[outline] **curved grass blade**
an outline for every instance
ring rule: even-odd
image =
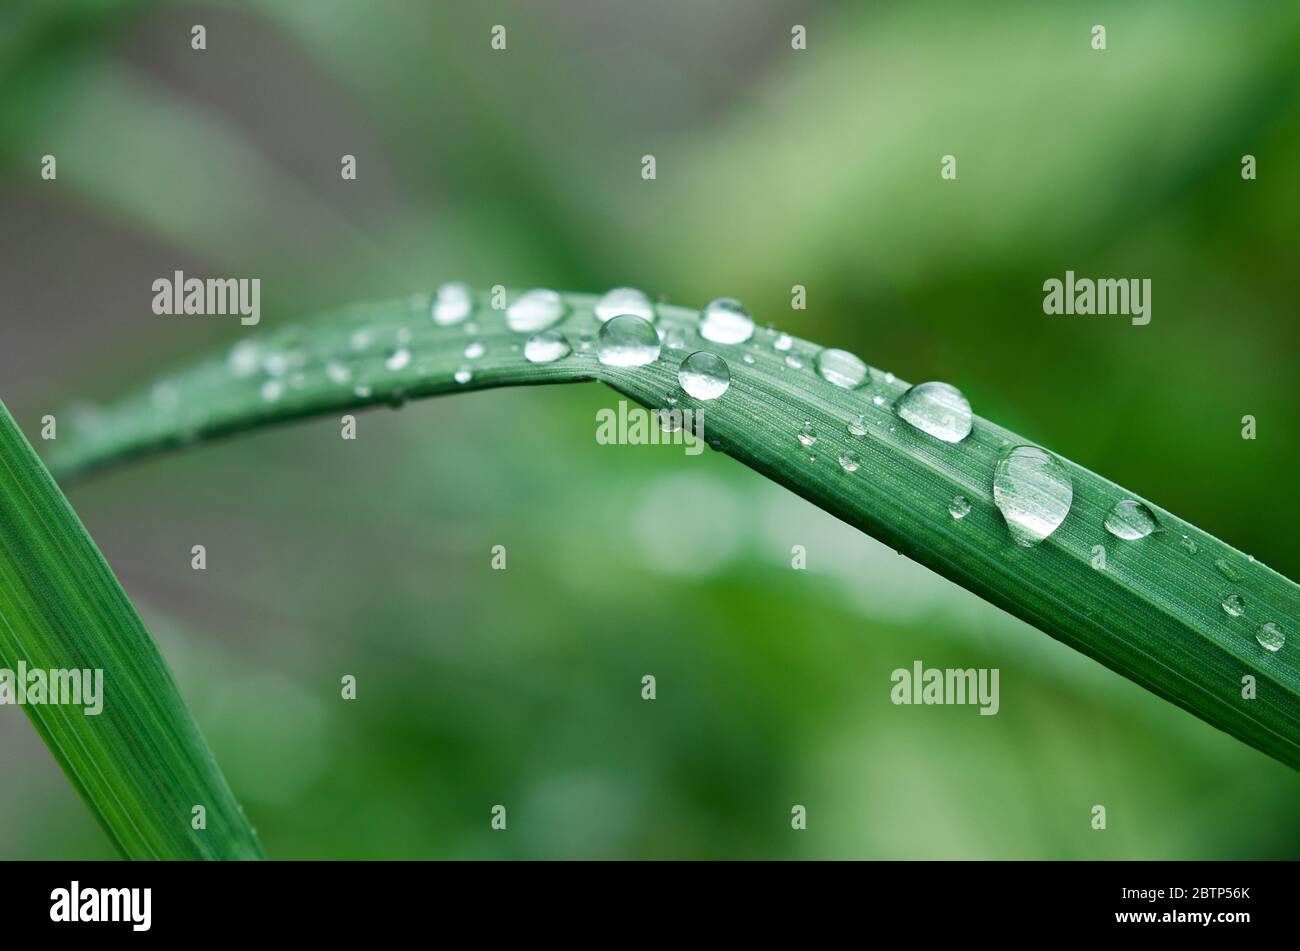
[[[732,383],[723,397],[702,402],[678,392],[673,408],[703,410],[707,442],[855,526],[1213,725],[1296,768],[1300,764],[1300,586],[1152,503],[1063,458],[1074,499],[1061,526],[1035,548],[1016,545],[993,498],[993,476],[999,460],[1010,448],[1030,442],[976,415],[971,433],[958,443],[943,442],[900,419],[894,408],[908,384],[872,367],[864,385],[850,390],[833,385],[812,369],[821,347],[763,330],[741,345],[716,344],[698,336],[696,311],[664,305],[656,307],[663,350],[650,365],[622,368],[599,363],[592,343],[601,325],[589,295],[563,295],[567,314],[558,325],[575,350],[554,364],[531,364],[523,354],[525,335],[511,332],[502,314],[479,295],[468,321],[447,327],[431,321],[428,296],[355,306],[315,323],[249,341],[103,410],[84,409],[50,465],[62,476],[73,476],[144,453],[247,429],[362,406],[485,387],[599,380],[650,408],[666,408],[682,359],[695,350],[715,351],[729,364]],[[1159,528],[1141,539],[1123,540],[1105,530],[1105,516],[1123,498],[1145,503]],[[1279,651],[1266,650],[1256,635],[1266,622],[1292,635]],[[959,494],[970,503],[969,513],[957,520],[948,511]],[[1221,606],[1234,593],[1248,606],[1236,615]],[[852,451],[861,461],[853,472],[836,460]],[[816,441],[807,446],[797,437],[806,426]]]
[[[262,850],[179,693],[151,637],[93,541],[4,406],[0,402],[0,666],[9,671],[102,671],[102,688],[79,696],[82,706],[27,702],[23,706],[34,726],[121,854],[134,859],[261,858]],[[193,806],[206,809],[206,829],[192,829]],[[7,703],[19,699],[16,679],[6,677]]]

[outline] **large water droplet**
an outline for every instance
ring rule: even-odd
[[[530,362],[536,364],[543,364],[555,362],[571,354],[571,348],[566,338],[561,332],[553,330],[547,330],[530,337],[524,347],[525,358]]]
[[[457,324],[467,319],[473,310],[473,298],[471,289],[467,284],[459,282],[449,282],[441,285],[437,290],[431,306],[431,317],[435,323],[445,326]]]
[[[1227,596],[1222,600],[1221,605],[1224,611],[1231,617],[1240,617],[1244,613],[1245,607],[1244,600],[1238,595],[1234,593]]]
[[[635,288],[621,287],[609,291],[598,301],[594,308],[595,315],[602,323],[620,315],[629,314],[650,321],[655,321],[656,313],[650,298],[643,292]]]
[[[949,384],[941,382],[928,382],[914,385],[900,397],[896,405],[896,412],[904,421],[934,437],[943,441],[953,443],[959,442],[970,433],[972,425],[972,413],[969,403],[960,391]]]
[[[839,387],[851,389],[862,383],[867,374],[867,366],[857,356],[847,351],[836,349],[827,349],[820,352],[816,358],[817,371],[827,381]]]
[[[965,517],[971,511],[971,505],[968,499],[962,495],[957,495],[953,499],[949,507],[949,513],[953,519],[959,520]]]
[[[1271,621],[1263,623],[1256,633],[1256,638],[1259,644],[1270,652],[1276,652],[1285,644],[1286,634],[1279,625]]]
[[[1155,516],[1144,504],[1135,500],[1125,499],[1116,503],[1105,518],[1104,525],[1108,532],[1118,538],[1131,541],[1143,538],[1151,534],[1158,526]]]
[[[725,361],[718,355],[708,351],[698,351],[688,356],[680,365],[678,377],[682,389],[688,394],[698,399],[705,400],[715,399],[723,394],[729,387],[731,380],[729,368]]]
[[[661,345],[658,335],[653,326],[643,318],[631,315],[619,315],[602,324],[598,332],[597,345],[597,357],[602,364],[619,367],[641,366],[654,362],[660,355]]]
[[[505,318],[510,330],[520,333],[534,333],[550,327],[565,315],[566,307],[560,294],[555,291],[547,289],[533,289],[523,293],[507,307]]]
[[[1063,464],[1045,451],[1033,446],[1017,446],[1006,452],[997,464],[993,484],[994,500],[1002,514],[1013,539],[1022,546],[1031,547],[1046,539],[1059,527],[1069,512],[1073,495],[1072,482]]]
[[[754,332],[754,321],[737,299],[721,298],[711,302],[700,312],[699,325],[699,335],[712,342],[722,344],[740,344],[751,338]]]

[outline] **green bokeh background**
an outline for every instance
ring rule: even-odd
[[[232,320],[160,319],[149,312],[152,279],[172,274],[261,277],[263,328],[351,300],[426,291],[442,280],[597,291],[627,283],[687,305],[734,294],[763,322],[858,354],[906,379],[954,381],[982,414],[1147,496],[1293,578],[1300,575],[1295,519],[1300,170],[1300,7],[1290,4],[815,3],[768,0],[397,2],[9,3],[0,14],[0,394],[36,444],[40,417],[74,399],[105,400],[167,365],[249,333]],[[617,398],[594,384],[461,395],[362,415],[356,443],[339,440],[336,419],[298,425],[138,463],[75,487],[69,496],[158,639],[222,765],[273,857],[1295,858],[1300,844],[1300,777],[716,454],[595,444],[595,412]],[[0,858],[109,857],[112,850],[19,711],[0,707]],[[1082,276],[1151,278],[1153,322],[1043,315],[1041,283],[1070,269]],[[999,667],[1002,711],[891,705],[889,672],[920,659],[928,666]],[[508,806],[508,832],[488,828],[494,803]],[[190,545],[207,546],[208,571],[190,570]],[[339,699],[341,675],[358,677],[359,699]],[[359,180],[340,180],[342,154],[357,156]],[[507,545],[508,570],[489,570],[492,545]],[[206,25],[208,50],[190,50],[191,24]],[[489,50],[492,25],[507,26],[508,50]],[[807,286],[808,310],[790,310],[791,285]],[[790,50],[794,23],[808,26],[808,50]],[[790,570],[791,545],[807,547],[808,570]],[[942,155],[957,156],[957,181],[939,179]],[[790,830],[794,803],[808,807],[808,830]],[[1258,181],[1241,180],[1244,153],[1258,157]],[[1092,24],[1107,26],[1108,50],[1090,48]],[[45,153],[58,157],[57,181],[38,176]],[[658,180],[640,179],[642,155],[656,155]],[[639,699],[645,673],[657,677],[658,700]],[[1092,805],[1107,807],[1108,829],[1090,828]],[[1258,440],[1240,438],[1245,414],[1257,417]]]

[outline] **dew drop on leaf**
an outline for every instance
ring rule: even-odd
[[[725,393],[731,382],[729,367],[721,357],[709,351],[696,351],[683,360],[679,368],[678,377],[681,388],[689,395],[701,400],[715,399]]]
[[[851,473],[857,471],[861,464],[861,458],[856,452],[849,450],[840,454],[838,458],[838,463],[844,471]]]
[[[805,421],[797,432],[797,438],[801,445],[808,447],[813,445],[816,441],[817,437],[814,427],[810,421]]]
[[[1043,450],[1033,446],[1016,446],[1006,452],[997,464],[993,484],[994,499],[1016,543],[1030,548],[1050,536],[1062,523],[1069,512],[1073,496],[1072,480],[1061,462]]]
[[[1241,575],[1227,560],[1220,558],[1214,562],[1215,567],[1223,577],[1232,582],[1236,583],[1241,581]]]
[[[399,371],[408,366],[411,361],[411,354],[409,350],[405,348],[396,349],[385,361],[386,368],[391,371]]]
[[[781,333],[773,340],[773,348],[779,352],[787,352],[793,347],[793,339],[788,333]]]
[[[968,499],[962,495],[957,495],[953,499],[949,507],[949,514],[954,520],[959,520],[965,517],[970,511],[971,505]]]
[[[505,317],[508,328],[516,333],[534,333],[550,327],[557,322],[565,315],[566,307],[560,294],[555,291],[547,289],[533,289],[523,293],[507,307]]]
[[[951,443],[959,442],[970,433],[972,425],[972,413],[969,403],[960,391],[949,384],[940,382],[927,382],[913,386],[900,397],[896,405],[897,414],[912,426],[940,440]]]
[[[1279,625],[1272,621],[1263,623],[1256,633],[1256,638],[1259,644],[1270,652],[1277,652],[1285,643],[1285,633]]]
[[[619,315],[602,324],[598,333],[596,348],[598,360],[605,365],[619,367],[629,367],[646,365],[658,359],[661,349],[660,339],[654,328],[648,321],[634,315]]]
[[[444,326],[454,325],[468,319],[473,309],[473,299],[470,287],[463,282],[449,282],[441,285],[435,294],[431,307],[431,317],[435,323]]]
[[[655,309],[649,297],[643,292],[635,288],[621,287],[609,291],[597,302],[594,308],[595,315],[601,322],[605,322],[617,316],[628,314],[653,322],[656,317]]]
[[[1153,513],[1142,503],[1128,498],[1117,502],[1111,509],[1104,520],[1104,526],[1110,534],[1122,540],[1132,541],[1147,537],[1159,526]]]
[[[1226,614],[1232,617],[1239,617],[1243,615],[1245,608],[1244,600],[1238,595],[1234,593],[1227,596],[1222,600],[1221,605]]]
[[[850,434],[857,436],[864,436],[868,431],[868,422],[864,414],[858,414],[851,419],[847,425],[847,429]]]
[[[466,359],[477,359],[483,356],[485,352],[485,345],[480,341],[473,341],[465,347],[463,352]]]
[[[561,332],[554,330],[546,330],[534,335],[527,340],[524,347],[525,358],[530,362],[536,364],[545,364],[555,362],[571,354],[571,348],[566,338]]]
[[[459,384],[466,384],[472,381],[473,375],[471,370],[466,367],[460,367],[453,375],[454,381]]]
[[[851,389],[861,384],[867,375],[867,368],[864,362],[855,355],[847,351],[836,349],[825,349],[816,356],[816,368],[821,377],[834,385],[842,388]]]
[[[702,337],[712,342],[722,344],[740,344],[750,339],[754,332],[754,321],[738,300],[730,298],[720,298],[708,303],[699,314],[699,332]]]

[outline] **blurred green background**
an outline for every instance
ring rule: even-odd
[[[810,3],[786,0],[473,2],[28,3],[0,11],[0,395],[36,443],[40,417],[76,399],[104,400],[176,362],[246,335],[235,320],[160,320],[149,311],[152,279],[172,274],[261,277],[263,329],[351,300],[426,291],[444,279],[593,291],[627,283],[687,305],[734,294],[764,323],[855,352],[906,379],[956,382],[980,413],[1149,497],[1293,578],[1300,575],[1294,527],[1300,111],[1300,8],[1293,4]],[[342,442],[331,418],[132,464],[74,488],[69,496],[157,638],[223,767],[273,857],[1289,858],[1300,852],[1300,777],[714,453],[595,444],[595,412],[617,398],[596,384],[468,394],[363,415],[357,442]],[[111,848],[21,714],[0,707],[0,857],[111,857]],[[914,662],[1001,669],[1001,712],[891,705],[889,673]],[[1041,283],[1070,269],[1082,276],[1151,278],[1153,322],[1043,316]],[[494,803],[508,805],[509,831],[489,830]],[[508,571],[489,570],[493,544],[508,546]],[[958,180],[940,181],[941,155],[957,156]],[[358,181],[340,180],[342,154],[357,156]],[[359,699],[340,700],[339,678],[357,676]],[[808,310],[790,310],[791,285],[807,286]],[[808,571],[790,570],[791,545],[807,547]],[[489,50],[492,25],[507,26],[507,51]],[[58,157],[57,181],[39,179],[43,154]],[[808,50],[790,49],[791,25],[807,26]],[[1258,181],[1240,179],[1244,153],[1258,157]],[[1090,49],[1092,24],[1107,26],[1108,50]],[[794,803],[808,807],[808,830],[790,830]],[[206,25],[207,51],[189,48],[193,23]],[[191,571],[190,546],[202,543],[209,570]],[[639,699],[645,673],[657,676],[658,700]],[[643,154],[656,155],[658,180],[640,179]],[[1108,829],[1090,829],[1092,805],[1107,806]],[[1258,440],[1240,439],[1244,414],[1258,418]]]

